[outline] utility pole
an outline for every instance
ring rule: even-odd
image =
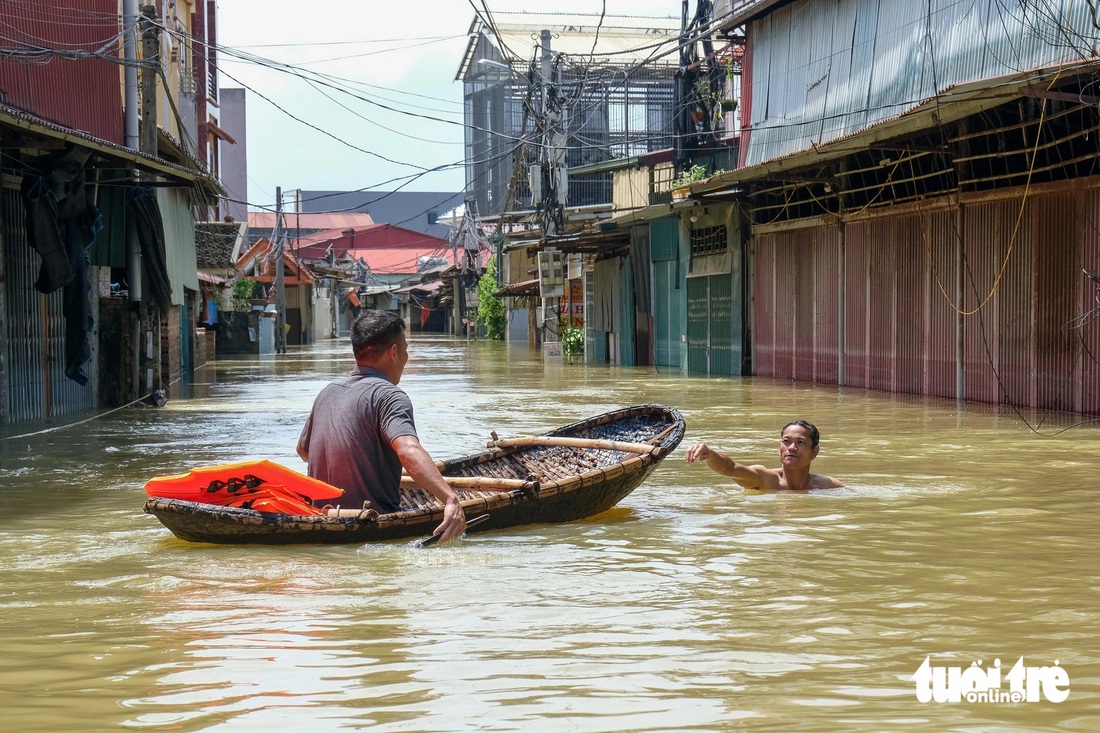
[[[273,235],[274,269],[274,285],[276,292],[275,348],[277,354],[286,354],[285,285],[284,245],[285,241],[282,224],[283,216],[281,187],[276,187],[276,223]]]
[[[123,56],[124,60],[125,146],[134,151],[140,151],[140,140],[138,106],[138,69],[137,36],[138,23],[137,12],[137,0],[123,0]],[[130,342],[131,356],[129,374],[130,388],[128,392],[128,400],[136,400],[140,395],[140,364],[141,328],[140,309],[142,278],[142,264],[140,246],[135,227],[127,226],[126,231],[127,285],[128,299],[130,306]],[[138,184],[138,175],[134,173],[134,182]]]
[[[142,19],[142,61],[141,86],[141,102],[142,120],[139,145],[141,152],[151,155],[156,155],[158,151],[157,138],[157,78],[160,62],[160,52],[159,30],[156,24],[156,7],[148,4],[141,7]]]
[[[553,78],[553,55],[551,49],[551,32],[545,29],[540,32],[540,78],[541,86],[539,118],[542,127],[540,161],[542,228],[544,237],[563,234],[563,210],[565,205],[567,180],[565,170],[564,148],[566,136],[561,128],[563,120],[560,84],[555,84]]]
[[[124,120],[125,146],[132,150],[139,150],[138,95],[138,61],[136,45],[137,11],[136,0],[123,0],[123,32]]]
[[[160,350],[160,323],[152,315],[153,311],[143,305],[143,259],[135,230],[130,230],[128,246],[128,267],[130,294],[133,316],[131,335],[133,362],[133,397],[139,397],[142,366],[145,372],[145,390],[150,394],[161,387]],[[141,7],[142,52],[140,74],[141,118],[138,133],[138,148],[141,153],[152,156],[158,156],[156,89],[160,58],[159,30],[155,22],[156,14],[155,6],[146,4]],[[143,350],[142,328],[146,326]],[[141,185],[141,174],[138,174],[136,184]]]
[[[566,177],[564,167],[564,144],[566,137],[561,129],[563,105],[560,84],[555,84],[553,78],[553,60],[550,31],[544,28],[540,33],[540,78],[541,86],[539,120],[541,127],[540,175],[541,187],[540,222],[543,240],[564,233],[564,210],[566,191]],[[562,275],[562,253],[555,248],[549,248],[539,253],[540,289],[544,342],[560,341],[559,303],[564,283]]]
[[[678,173],[688,168],[688,156],[686,152],[686,138],[692,128],[690,124],[690,115],[688,87],[688,69],[691,62],[692,52],[691,48],[687,42],[688,28],[688,0],[682,0],[681,17],[681,28],[678,69],[675,75],[675,115],[674,120],[675,166]]]

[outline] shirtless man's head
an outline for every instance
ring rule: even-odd
[[[819,431],[815,426],[805,420],[798,420],[788,424],[781,430],[780,453],[781,462],[785,468],[804,468],[808,472],[811,462],[817,457],[819,450]]]
[[[820,440],[820,435],[818,429],[813,424],[803,420],[796,420],[785,425],[781,431],[781,436],[789,428],[796,426],[804,428],[811,439],[811,447],[818,447]]]

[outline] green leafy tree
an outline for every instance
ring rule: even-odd
[[[507,320],[507,313],[505,305],[502,299],[492,294],[498,289],[497,280],[497,265],[496,258],[491,258],[488,263],[486,270],[478,282],[478,302],[477,317],[479,322],[486,327],[488,337],[492,339],[504,339]]]
[[[250,300],[253,296],[254,288],[255,283],[251,280],[241,277],[233,284],[232,307],[232,311],[247,312],[251,310],[251,305]]]

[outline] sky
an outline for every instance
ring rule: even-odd
[[[273,207],[277,189],[354,190],[461,191],[464,185],[463,160],[462,85],[455,79],[476,9],[488,13],[544,12],[590,14],[596,22],[604,5],[609,16],[680,17],[682,3],[672,0],[426,0],[411,2],[374,0],[222,0],[218,1],[220,54],[221,86],[246,88],[249,208]]]

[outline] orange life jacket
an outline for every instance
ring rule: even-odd
[[[153,478],[145,484],[145,491],[149,497],[176,499],[220,506],[246,507],[262,512],[305,515],[322,515],[323,511],[312,505],[312,501],[338,498],[343,494],[343,490],[270,461],[262,460],[195,468],[187,474]]]

